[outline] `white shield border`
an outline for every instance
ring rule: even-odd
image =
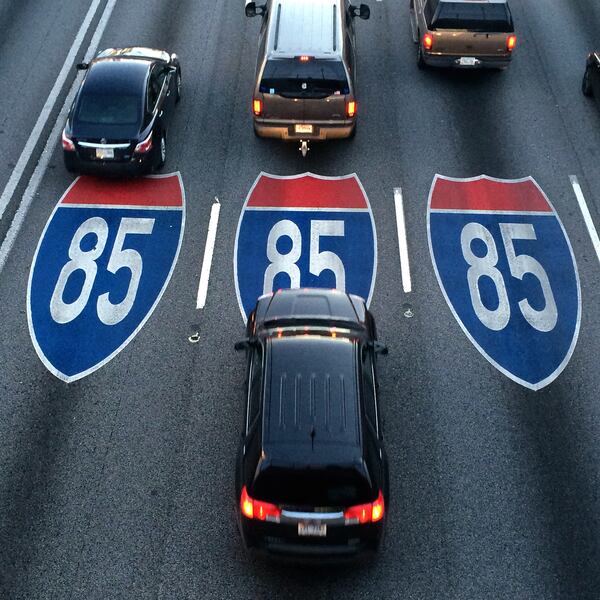
[[[241,210],[237,225],[234,249],[233,260],[234,279],[237,299],[239,309],[245,325],[248,321],[244,311],[239,288],[237,263],[239,234],[244,214],[249,200],[256,186],[262,177],[266,177],[274,179],[285,180],[299,179],[305,177],[310,177],[322,180],[334,180],[355,179],[361,191],[367,206],[370,218],[373,233],[374,247],[373,275],[371,280],[371,284],[366,304],[369,307],[374,290],[377,275],[378,253],[377,239],[375,222],[373,212],[368,197],[360,180],[356,173],[339,176],[324,176],[309,172],[293,175],[274,175],[261,171],[255,180],[247,195]]]
[[[548,385],[558,377],[566,367],[574,351],[579,335],[582,309],[580,280],[577,264],[571,243],[564,226],[555,208],[537,182],[532,176],[516,179],[509,179],[495,178],[484,174],[468,178],[456,178],[442,175],[436,173],[430,188],[427,206],[427,231],[429,250],[437,281],[447,304],[457,322],[469,340],[486,360],[511,380],[533,391],[537,391]],[[433,251],[430,226],[431,204],[432,195],[436,184],[439,179],[456,182],[469,182],[478,181],[483,179],[501,183],[516,184],[531,181],[536,187],[551,209],[561,228],[569,249],[575,272],[577,287],[578,310],[574,334],[569,349],[560,365],[545,379],[533,384],[514,375],[491,358],[472,336],[456,312],[447,294],[438,270]]]
[[[41,234],[31,263],[28,280],[26,304],[28,327],[33,346],[39,358],[49,372],[59,379],[67,383],[73,382],[83,378],[101,368],[109,362],[127,346],[139,332],[153,313],[167,288],[177,263],[184,235],[186,215],[186,206],[185,191],[180,171],[172,173],[149,175],[143,178],[153,179],[177,177],[181,191],[182,203],[182,221],[178,244],[169,272],[162,287],[153,304],[139,324],[123,343],[108,356],[98,363],[84,371],[72,376],[66,375],[53,366],[44,353],[36,338],[31,315],[31,287],[34,267],[37,261],[38,253],[47,230],[55,214],[61,206],[63,200],[82,177],[78,176],[69,186],[63,194],[51,213]]]

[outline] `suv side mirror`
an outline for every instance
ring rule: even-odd
[[[369,19],[370,15],[370,9],[368,5],[364,4],[360,4],[359,8],[351,4],[349,9],[352,17],[358,17],[364,20]]]
[[[253,17],[259,15],[264,15],[266,11],[266,5],[261,5],[257,6],[253,0],[246,0],[245,9],[245,13],[247,17]]]
[[[235,343],[234,348],[237,351],[247,350],[258,345],[258,342],[256,338],[248,338],[243,340],[242,340]]]

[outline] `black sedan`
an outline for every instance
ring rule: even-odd
[[[582,82],[582,91],[585,96],[594,96],[600,107],[600,52],[593,52],[588,55],[586,62],[586,67]]]
[[[85,76],[71,108],[62,136],[65,165],[68,171],[94,174],[131,175],[147,173],[164,166],[167,153],[168,128],[181,92],[181,69],[177,56],[161,50],[137,47],[117,49],[112,48],[102,51],[89,64],[83,63],[78,65],[78,69],[85,70]]]

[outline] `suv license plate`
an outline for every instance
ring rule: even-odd
[[[461,57],[458,63],[462,66],[475,66],[476,62],[476,58],[472,57]]]
[[[298,523],[298,535],[302,536],[325,537],[327,534],[327,524],[303,523]]]
[[[313,125],[307,124],[296,124],[295,127],[295,133],[302,134],[312,134],[313,132]]]
[[[96,148],[96,158],[99,159],[114,159],[114,149],[112,148]]]

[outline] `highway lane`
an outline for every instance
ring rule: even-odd
[[[3,308],[0,445],[0,589],[8,598],[180,598],[277,597],[490,598],[596,598],[598,594],[598,385],[598,289],[600,271],[567,176],[578,175],[598,226],[597,170],[592,152],[599,144],[600,118],[578,90],[585,56],[599,23],[567,2],[511,3],[522,38],[514,63],[506,73],[418,72],[404,3],[371,2],[371,21],[358,23],[361,123],[355,141],[313,148],[305,161],[293,147],[253,138],[247,109],[259,20],[246,20],[240,6],[180,1],[169,5],[153,0],[118,4],[101,46],[141,43],[165,47],[181,55],[185,80],[184,96],[169,140],[187,140],[185,144],[170,143],[166,172],[181,170],[186,190],[188,224],[176,272],[157,310],[133,342],[109,364],[85,379],[66,385],[50,375],[35,356],[25,321],[25,289],[35,246],[51,210],[72,179],[62,169],[58,147],[33,208],[0,280],[0,298]],[[233,466],[242,412],[243,359],[232,351],[232,342],[244,334],[232,276],[233,239],[243,201],[259,171],[292,175],[308,170],[328,176],[357,171],[372,204],[379,240],[378,275],[372,305],[382,338],[390,347],[390,356],[380,363],[381,393],[392,478],[392,496],[385,547],[376,562],[350,570],[294,571],[247,558],[241,549],[233,521]],[[548,387],[535,393],[513,383],[488,363],[469,342],[450,313],[436,281],[427,244],[426,200],[435,172],[453,176],[535,177],[558,211],[572,242],[581,277],[583,312],[579,341],[567,369]],[[195,299],[211,202],[216,194],[222,206],[206,310],[195,311]],[[393,207],[393,187],[400,185],[404,192],[414,292],[402,294]],[[569,38],[560,50],[551,43],[566,24]],[[198,330],[201,342],[192,346],[186,338]],[[411,304],[415,317],[403,318],[405,303]]]
[[[70,72],[65,86],[50,94],[73,45],[76,50],[80,46],[78,36],[79,30],[93,4],[92,0],[83,2],[0,2],[0,51],[2,55],[0,66],[0,84],[2,88],[2,114],[0,121],[0,194],[2,194],[25,148],[32,130],[48,98],[57,96],[58,100],[43,131],[46,137],[75,75],[75,69]],[[10,202],[0,223],[0,236],[4,234],[16,207],[16,202]],[[100,2],[97,10],[90,13],[90,26],[95,25],[105,2]],[[91,36],[91,30],[85,27],[80,36],[84,44]],[[33,158],[25,165],[26,175],[30,175],[36,163]],[[31,142],[39,154],[44,146],[35,139]],[[83,57],[83,50],[74,55],[73,64]],[[14,195],[15,200],[22,193],[24,185],[20,185]]]

